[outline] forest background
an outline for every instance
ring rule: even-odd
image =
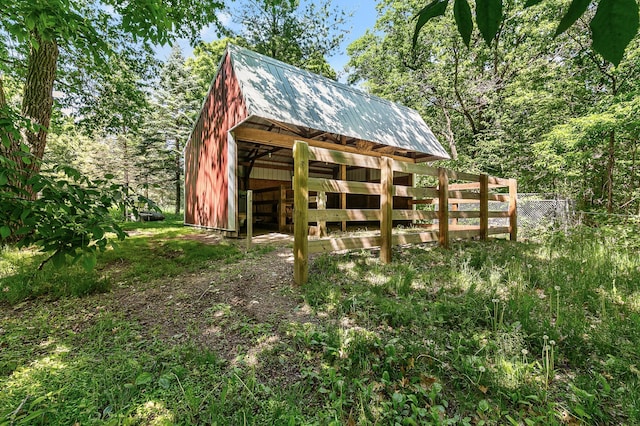
[[[162,207],[179,213],[182,208],[182,151],[226,45],[229,41],[334,79],[341,78],[376,95],[417,109],[453,157],[447,167],[517,178],[521,192],[535,192],[573,199],[579,209],[631,214],[640,214],[640,196],[638,171],[640,43],[636,34],[617,67],[601,57],[593,48],[590,21],[596,14],[596,6],[586,3],[584,14],[564,33],[554,37],[559,19],[569,7],[569,1],[549,0],[526,8],[523,1],[502,2],[502,19],[490,42],[475,28],[466,38],[459,35],[457,10],[427,23],[413,42],[416,15],[424,6],[424,1],[378,1],[376,24],[346,49],[349,59],[344,70],[333,70],[327,59],[340,53],[340,45],[354,24],[351,12],[332,5],[330,1],[311,2],[258,0],[212,5],[182,33],[174,31],[171,35],[189,37],[195,48],[187,59],[176,42],[166,61],[157,60],[158,45],[171,40],[158,28],[146,34],[141,25],[126,21],[127,11],[118,10],[105,1],[97,11],[80,10],[97,21],[96,38],[105,30],[106,48],[71,26],[63,41],[58,37],[59,58],[54,84],[53,110],[44,153],[44,164],[69,165],[95,180],[112,176],[132,193],[143,195]],[[17,110],[25,99],[24,84],[29,75],[28,53],[39,41],[30,35],[16,40],[10,30],[0,34],[4,41],[0,56],[2,103]],[[38,27],[42,14],[37,3],[17,2],[15,8],[25,7],[27,29]],[[196,35],[206,21],[217,31],[217,41],[199,42]],[[121,27],[109,27],[107,16],[115,11],[122,16]],[[44,2],[52,11],[47,19],[56,19],[56,2]],[[176,16],[171,28],[179,28]]]

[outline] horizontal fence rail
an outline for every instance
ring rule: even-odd
[[[437,242],[444,247],[448,247],[450,239],[464,239],[477,238],[484,240],[493,235],[509,234],[511,240],[517,240],[517,182],[513,179],[505,179],[486,175],[461,172],[393,159],[385,156],[377,157],[310,146],[302,141],[296,141],[293,148],[294,163],[293,191],[294,195],[294,281],[299,284],[307,283],[308,274],[308,255],[311,253],[380,247],[380,257],[383,264],[392,261],[392,246],[398,245]],[[378,235],[335,238],[326,238],[326,222],[341,222],[344,231],[346,222],[380,222],[380,231]],[[341,165],[340,179],[328,179],[309,177],[309,161],[318,161]],[[436,178],[438,183],[436,187],[418,188],[411,186],[394,184],[394,172],[409,175],[419,174]],[[379,196],[380,207],[375,209],[346,209],[346,194]],[[360,182],[347,180],[345,166],[380,170],[380,182]],[[418,231],[393,233],[393,221],[411,221]],[[326,207],[327,193],[335,193],[340,195],[340,209]],[[393,209],[393,197],[405,197],[411,209]],[[508,211],[489,211],[489,201],[508,204]],[[489,226],[489,218],[508,218],[509,226]],[[309,223],[316,223],[318,239],[309,240]],[[478,225],[458,225],[458,219],[477,219]],[[478,204],[478,210],[459,210],[459,204]],[[309,208],[310,192],[316,193],[316,208]],[[491,192],[497,189],[508,189],[508,193]],[[417,210],[415,206],[424,206],[429,209]]]

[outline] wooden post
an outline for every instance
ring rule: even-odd
[[[509,225],[510,241],[517,241],[517,183],[516,179],[510,179],[509,182]]]
[[[309,158],[309,151],[307,143],[300,141],[295,141],[293,146],[294,168],[293,186],[294,194],[294,246],[293,250],[294,258],[294,280],[296,284],[301,285],[306,283],[308,279],[308,205],[309,201],[308,190]]]
[[[439,243],[443,248],[448,248],[449,244],[449,229],[448,191],[448,179],[447,170],[444,168],[438,168],[439,188],[439,209],[438,213],[439,227]]]
[[[326,205],[327,197],[325,192],[323,191],[317,193],[317,210],[326,210]],[[326,221],[317,221],[317,233],[320,238],[328,236]]]
[[[459,203],[452,203],[451,206],[451,210],[452,212],[459,211]],[[450,220],[450,224],[456,226],[454,225],[458,225],[458,218],[451,218]]]
[[[345,193],[341,193],[340,196],[340,209],[344,209],[343,210],[347,208],[347,194]],[[340,179],[343,180],[347,180],[347,166],[345,165],[340,165]],[[342,233],[347,231],[347,221],[342,221],[341,226]]]
[[[246,227],[247,231],[246,240],[246,249],[250,250],[252,244],[253,224],[253,190],[246,190],[246,204],[247,208],[246,215]]]
[[[393,224],[392,220],[393,210],[393,178],[392,159],[387,157],[382,157],[381,166],[381,190],[380,199],[381,219],[380,223],[381,241],[381,247],[380,258],[382,263],[390,263],[392,260],[392,228]]]
[[[286,232],[286,189],[285,185],[280,185],[280,190],[278,208],[278,224],[279,232]]]
[[[481,240],[488,240],[488,210],[489,212],[488,204],[489,206],[488,197],[489,190],[488,181],[488,174],[481,174],[480,177],[480,231],[479,235]]]

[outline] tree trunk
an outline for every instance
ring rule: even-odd
[[[450,116],[445,106],[441,105],[442,110],[445,117],[446,123],[446,132],[447,130],[446,136],[450,148],[451,156],[452,160],[457,160],[458,158],[457,148],[455,140],[455,136],[452,129]]]
[[[182,191],[181,186],[181,179],[180,154],[178,150],[176,150],[175,167],[175,177],[176,181],[175,192],[176,199],[175,204],[175,213],[177,216],[180,212],[181,204],[181,195]]]
[[[8,159],[21,167],[23,162],[19,161],[20,157],[18,154],[20,153],[20,139],[15,137],[10,128],[0,130],[3,134],[0,136],[8,141],[8,146],[0,142],[0,153]],[[0,119],[4,119],[7,118],[3,113],[2,109],[7,107],[3,84],[3,79],[1,74],[0,76]],[[13,182],[13,176],[8,176],[12,185],[17,185],[17,182]]]
[[[24,131],[24,139],[36,161],[32,161],[29,167],[31,173],[37,173],[40,168],[40,161],[43,157],[46,145],[47,132],[52,114],[53,98],[53,89],[59,52],[56,40],[44,40],[36,30],[31,35],[40,46],[36,47],[32,45],[30,49],[22,103],[22,114],[40,127],[36,132]]]
[[[613,210],[613,176],[615,160],[615,130],[611,130],[609,134],[608,158],[607,163],[607,171],[606,169],[607,177],[607,212],[612,214]]]

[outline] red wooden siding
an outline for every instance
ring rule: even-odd
[[[237,79],[233,71],[228,53],[223,62],[205,102],[185,152],[185,224],[221,229],[230,229],[229,192],[229,174],[235,167],[230,168],[231,162],[235,162],[236,158],[228,158],[228,130],[247,117],[247,111]],[[232,188],[231,193],[235,194],[236,188]]]

